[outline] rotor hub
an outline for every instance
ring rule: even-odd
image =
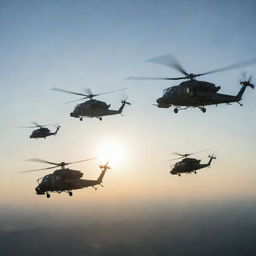
[[[187,78],[191,80],[195,78],[197,76],[195,74],[191,73],[189,74],[188,74]]]
[[[61,168],[64,168],[66,164],[65,162],[61,162],[60,164]]]

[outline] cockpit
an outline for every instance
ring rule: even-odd
[[[49,176],[51,175],[47,175],[42,179],[41,184],[47,184],[49,180]]]
[[[181,167],[185,165],[185,163],[183,162],[177,162],[175,165],[175,169],[177,167]]]
[[[177,162],[175,165],[175,167],[179,167],[180,166],[180,162]]]
[[[168,96],[174,94],[174,93],[176,89],[175,87],[170,87],[163,90],[163,96]]]

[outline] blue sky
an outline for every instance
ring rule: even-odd
[[[209,107],[206,114],[194,109],[175,115],[171,109],[167,110],[157,109],[152,105],[166,87],[177,84],[163,81],[125,81],[128,76],[174,76],[179,75],[175,70],[145,62],[149,58],[170,53],[176,56],[189,72],[202,72],[252,58],[256,56],[255,49],[256,30],[255,23],[255,1],[183,1],[0,1],[1,56],[0,61],[0,97],[2,108],[0,127],[2,137],[0,153],[1,157],[1,189],[8,190],[14,183],[15,189],[3,201],[14,200],[18,201],[25,197],[35,204],[42,203],[33,193],[36,179],[47,173],[34,173],[30,175],[18,175],[17,171],[34,168],[39,165],[22,161],[32,157],[41,157],[52,161],[77,160],[94,155],[103,140],[115,139],[122,142],[124,148],[125,160],[122,166],[108,174],[105,181],[108,185],[99,194],[83,191],[77,192],[78,203],[90,194],[89,200],[110,198],[116,190],[120,190],[119,199],[132,197],[137,194],[147,199],[151,193],[156,197],[163,199],[170,198],[213,197],[226,196],[235,197],[239,195],[252,196],[255,192],[255,182],[252,178],[255,170],[254,157],[255,153],[255,92],[249,88],[245,93],[243,109],[237,104],[230,106]],[[133,105],[125,109],[124,116],[116,116],[104,119],[101,123],[97,120],[87,120],[83,123],[68,116],[75,104],[64,105],[60,103],[75,99],[75,97],[51,91],[52,86],[80,92],[89,87],[96,93],[121,88],[128,87],[127,93]],[[181,181],[169,175],[168,164],[164,165],[159,162],[169,157],[171,152],[187,152],[200,150],[205,148],[213,148],[218,158],[211,169],[202,171],[199,176],[185,176]],[[238,81],[243,70],[256,77],[255,66],[202,77],[202,80],[209,81],[221,86],[224,93],[236,94],[240,88]],[[33,120],[43,123],[59,122],[62,126],[59,136],[42,141],[32,141],[28,139],[30,130],[23,130],[16,127],[27,125]],[[122,94],[113,94],[99,98],[112,104],[112,108],[119,108]],[[90,168],[87,175],[91,178],[97,176],[99,171],[95,163],[74,166],[78,169]],[[197,156],[207,162],[207,152]],[[66,200],[65,194],[61,200],[53,199],[60,204]],[[129,189],[133,186],[134,192]]]

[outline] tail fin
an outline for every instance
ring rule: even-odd
[[[121,101],[122,104],[118,111],[120,114],[121,114],[126,104],[128,105],[132,105],[131,104],[130,102],[127,102],[127,98]]]
[[[245,91],[246,87],[248,87],[248,86],[252,88],[253,90],[255,87],[251,82],[252,76],[248,76],[250,77],[246,80],[245,78],[242,82],[241,80],[240,83],[242,86],[242,87],[236,97],[238,98],[238,101],[240,101]]]
[[[210,159],[207,165],[210,166],[213,159],[215,160],[216,159],[216,155],[215,157],[213,153],[212,155],[207,156],[210,158]]]
[[[58,132],[61,126],[59,126],[55,129],[57,130],[52,134],[55,135],[58,133]]]
[[[103,178],[105,174],[108,169],[112,169],[108,166],[109,162],[108,161],[105,165],[101,165],[99,166],[102,170],[102,171],[98,179],[97,178],[97,183],[100,184],[102,183],[103,179]]]

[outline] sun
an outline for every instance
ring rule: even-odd
[[[108,138],[103,141],[99,147],[98,154],[99,160],[101,164],[108,162],[111,167],[117,167],[124,163],[125,156],[124,147],[123,143],[119,140],[118,139]]]

